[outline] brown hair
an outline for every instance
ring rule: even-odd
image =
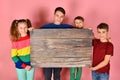
[[[18,31],[18,23],[26,23],[28,28],[32,27],[31,23],[29,19],[21,19],[17,20],[13,20],[12,24],[11,25],[10,31],[11,39],[12,41],[16,41],[19,40],[20,36],[20,33]],[[27,34],[29,34],[29,31],[27,31]]]
[[[57,7],[54,12],[54,14],[58,11],[62,12],[65,16],[65,12],[64,8],[60,7]]]
[[[74,18],[74,22],[76,19],[81,20],[84,22],[84,18],[80,16],[78,16]]]
[[[109,25],[105,23],[100,23],[97,27],[97,29],[107,29],[105,30],[109,31]]]

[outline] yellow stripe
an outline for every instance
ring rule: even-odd
[[[17,50],[18,49],[12,49],[12,57],[17,56],[24,56],[30,54],[30,46],[28,46],[28,47]]]
[[[12,52],[11,56],[13,57],[17,55],[17,49],[12,49],[12,51],[10,52]]]

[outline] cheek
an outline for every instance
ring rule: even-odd
[[[18,30],[20,33],[22,31],[19,27]]]
[[[56,19],[60,18],[58,16],[54,16],[55,20]]]
[[[27,32],[28,29],[26,27],[25,31]]]
[[[78,24],[75,24],[75,26],[78,26]]]
[[[80,24],[83,26],[84,26],[84,23]]]
[[[56,19],[57,19],[57,16],[53,17]]]
[[[64,19],[62,16],[61,21]]]
[[[104,34],[105,39],[107,36],[107,34]]]
[[[55,17],[55,20],[57,21],[61,20],[57,17]]]
[[[99,38],[100,37],[106,38],[107,36],[107,35],[103,33],[104,34],[99,34]]]
[[[98,35],[98,37],[101,37],[102,36],[99,32]]]

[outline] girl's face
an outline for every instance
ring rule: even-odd
[[[54,23],[57,24],[61,24],[63,21],[65,15],[61,12],[60,11],[56,11],[56,13],[54,15]]]
[[[73,22],[75,23],[75,27],[79,28],[83,28],[84,24],[85,23],[81,20],[77,19]]]
[[[18,30],[21,36],[23,36],[27,35],[27,31],[28,27],[27,29],[27,24],[23,22],[24,23],[18,23]]]
[[[107,39],[108,35],[108,31],[105,29],[97,29],[98,35],[99,38],[102,39]]]

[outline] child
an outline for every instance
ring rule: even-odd
[[[110,41],[109,43],[108,36],[109,27],[108,24],[104,23],[102,23],[98,25],[97,28],[98,35],[99,39],[93,39],[93,60],[92,67],[90,68],[92,71],[92,80],[109,80],[109,74],[110,66],[110,62],[109,64],[111,56],[113,56],[113,45]]]
[[[78,68],[73,67],[71,68],[70,69],[70,80],[81,80],[81,78],[82,68],[80,66],[79,68],[77,67]],[[78,17],[75,17],[74,21],[75,27],[76,28],[83,29],[84,25],[84,18],[80,16],[76,16]]]
[[[30,38],[28,28],[32,27],[31,26],[31,22],[27,19],[22,19],[18,20],[14,20],[12,23],[11,27],[10,32],[12,43],[12,48],[11,53],[12,59],[14,62],[16,67],[17,77],[18,75],[18,80],[33,80],[34,76],[34,68],[32,68],[32,66],[30,64]]]
[[[63,29],[69,28],[73,28],[71,25],[67,24],[62,24],[63,21],[65,17],[65,12],[64,8],[60,7],[57,7],[54,11],[54,19],[52,23],[46,24],[39,28],[42,29],[58,29],[65,28]],[[54,80],[60,80],[60,73],[62,69],[61,67],[57,68],[58,67],[51,67],[53,68],[47,67],[49,68],[45,68],[43,69],[45,77],[45,80],[51,80],[52,74],[52,72],[54,76]]]
[[[73,27],[77,28],[82,29],[84,28],[84,18],[80,16],[78,16],[74,18],[74,22],[75,26]]]

